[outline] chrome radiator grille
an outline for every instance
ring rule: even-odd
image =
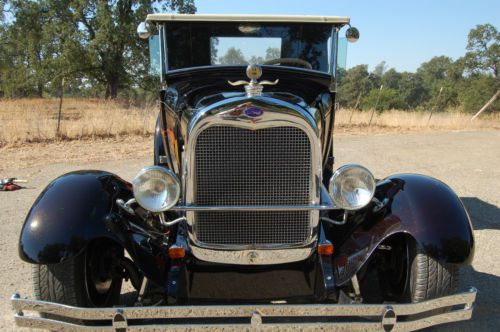
[[[224,126],[212,126],[200,133],[195,144],[195,205],[308,205],[311,199],[311,146],[307,135],[300,129],[293,127],[277,127],[255,130]],[[211,211],[195,213],[194,231],[198,241],[213,245],[275,245],[297,244],[306,242],[310,234],[310,211]]]

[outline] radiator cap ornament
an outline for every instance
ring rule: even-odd
[[[251,64],[247,66],[246,70],[246,74],[248,78],[252,81],[256,81],[261,78],[262,74],[262,69],[259,65],[255,64]]]
[[[275,85],[279,82],[279,78],[272,82],[270,81],[257,81],[262,75],[262,66],[255,64],[249,64],[246,69],[246,74],[250,81],[241,80],[234,82],[228,81],[229,84],[233,86],[239,86],[244,85],[247,97],[252,97],[261,96],[264,85]]]

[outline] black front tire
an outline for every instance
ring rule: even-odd
[[[459,282],[459,269],[457,265],[440,262],[426,254],[422,247],[415,245],[413,249],[413,255],[412,255],[409,294],[411,302],[416,303],[452,294],[457,290]]]
[[[36,298],[40,300],[53,302],[75,306],[87,306],[86,296],[85,295],[84,272],[81,268],[81,257],[77,257],[59,264],[51,265],[33,265],[33,278],[34,294]]]
[[[40,300],[81,307],[107,307],[119,304],[122,282],[123,280],[121,276],[113,271],[114,267],[113,261],[117,260],[117,255],[123,255],[123,249],[105,243],[90,245],[82,254],[58,264],[44,265],[33,265],[33,285],[35,297]]]
[[[424,248],[411,237],[393,237],[381,244],[390,250],[379,250],[367,266],[366,273],[367,278],[364,282],[365,291],[371,294],[367,298],[370,303],[376,303],[383,301],[406,303],[416,303],[452,294],[457,290],[459,281],[459,266],[439,261],[427,254]],[[374,278],[369,272],[370,268],[378,269],[378,276],[380,293],[376,291],[370,282]]]

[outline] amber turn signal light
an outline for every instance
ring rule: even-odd
[[[180,259],[184,257],[185,257],[185,249],[181,247],[174,245],[175,246],[171,246],[168,250],[168,255],[170,259]]]
[[[329,256],[333,255],[334,251],[334,247],[333,244],[329,243],[324,243],[326,244],[319,244],[317,248],[318,254],[323,255],[329,255]]]

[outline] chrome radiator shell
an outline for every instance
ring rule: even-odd
[[[273,98],[263,96],[250,98],[243,97],[233,98],[198,111],[190,121],[187,130],[188,140],[186,144],[183,156],[183,173],[182,173],[185,202],[187,206],[196,206],[199,197],[197,191],[196,156],[196,146],[200,135],[206,130],[213,127],[226,128],[239,128],[235,130],[248,130],[253,131],[285,128],[289,128],[295,134],[300,133],[308,139],[310,145],[309,158],[308,190],[309,194],[308,200],[299,202],[291,200],[289,204],[320,204],[320,193],[322,165],[321,151],[318,126],[307,110],[295,105]],[[289,241],[261,243],[257,245],[249,243],[214,243],[207,243],[198,238],[196,232],[196,211],[187,211],[186,216],[188,220],[189,237],[192,245],[200,248],[221,250],[276,249],[307,247],[316,241],[317,227],[319,219],[319,211],[307,211],[309,218],[308,234],[298,241]],[[243,204],[231,201],[229,205],[260,205],[266,201],[255,197],[255,201],[247,201]],[[286,205],[285,201],[275,201],[265,205]],[[248,109],[258,110],[258,112],[247,112]],[[196,249],[192,252],[196,257]],[[299,260],[296,256],[293,260]],[[305,257],[300,258],[305,259],[310,253]]]

